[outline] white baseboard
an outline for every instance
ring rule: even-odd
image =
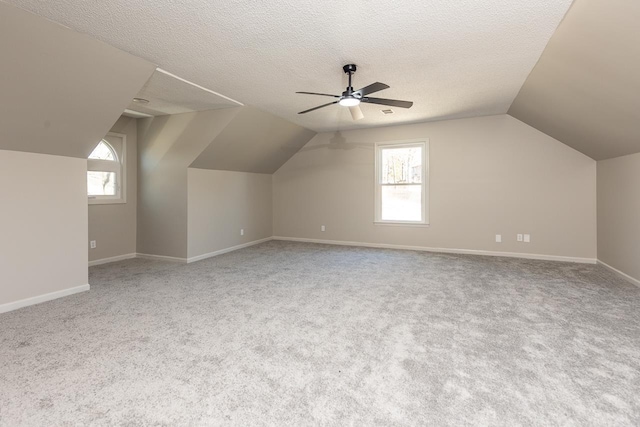
[[[112,257],[104,258],[88,262],[89,267],[120,261],[134,258],[136,257],[136,253],[129,253],[131,254],[126,254]]]
[[[185,258],[167,256],[147,254],[140,253],[136,253],[136,258],[146,259],[150,260],[171,261],[169,262],[183,263],[183,264],[187,263],[187,259]]]
[[[53,292],[4,304],[0,304],[0,313],[4,313],[40,303],[49,301],[82,292],[90,290],[90,284],[83,285]]]
[[[266,242],[272,240],[272,236],[267,238],[261,239],[242,244],[212,252],[188,258],[138,253],[127,254],[93,261],[89,262],[89,266],[94,266],[128,259],[137,258],[173,262],[185,264],[186,263],[190,263],[209,258],[244,248]]]
[[[635,285],[636,286],[640,287],[640,280],[637,279],[619,270],[600,260],[598,260],[597,263],[608,269],[617,275]]]
[[[187,263],[190,263],[213,257],[244,248],[248,247],[262,243],[273,240],[272,236],[267,238],[261,239],[242,244],[227,248],[205,254],[192,257],[187,259]]]
[[[592,264],[596,264],[597,260],[589,258],[559,256],[553,255],[534,254],[507,252],[501,252],[478,250],[443,248],[438,248],[375,243],[328,240],[275,236],[274,235],[273,240],[277,240],[316,243],[334,245],[378,248],[407,250],[457,254],[476,255],[530,259]]]

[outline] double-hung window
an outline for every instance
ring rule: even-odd
[[[87,192],[90,204],[117,203],[122,203],[126,201],[124,192],[126,139],[125,135],[110,133],[100,141],[89,156],[87,162]]]
[[[381,224],[407,224],[424,225],[428,224],[428,140],[410,141],[412,142],[376,144],[375,173],[375,222]]]

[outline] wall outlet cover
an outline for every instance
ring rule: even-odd
[[[522,242],[523,240],[523,235],[521,234],[517,234],[517,240],[518,242]]]
[[[496,234],[495,237],[495,242],[497,243],[501,243],[502,241],[502,236],[500,234]]]
[[[524,237],[524,242],[526,243],[530,243],[531,239],[530,241],[530,236],[529,234],[525,234]]]

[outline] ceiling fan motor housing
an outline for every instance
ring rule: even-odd
[[[355,73],[357,68],[355,64],[348,64],[343,66],[343,69],[346,74],[353,73]]]

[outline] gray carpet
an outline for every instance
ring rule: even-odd
[[[640,290],[597,266],[512,259],[342,247],[298,243],[271,242],[186,266],[147,260],[130,260],[90,269],[91,291],[0,316],[0,425],[28,425],[382,425],[640,425]]]

